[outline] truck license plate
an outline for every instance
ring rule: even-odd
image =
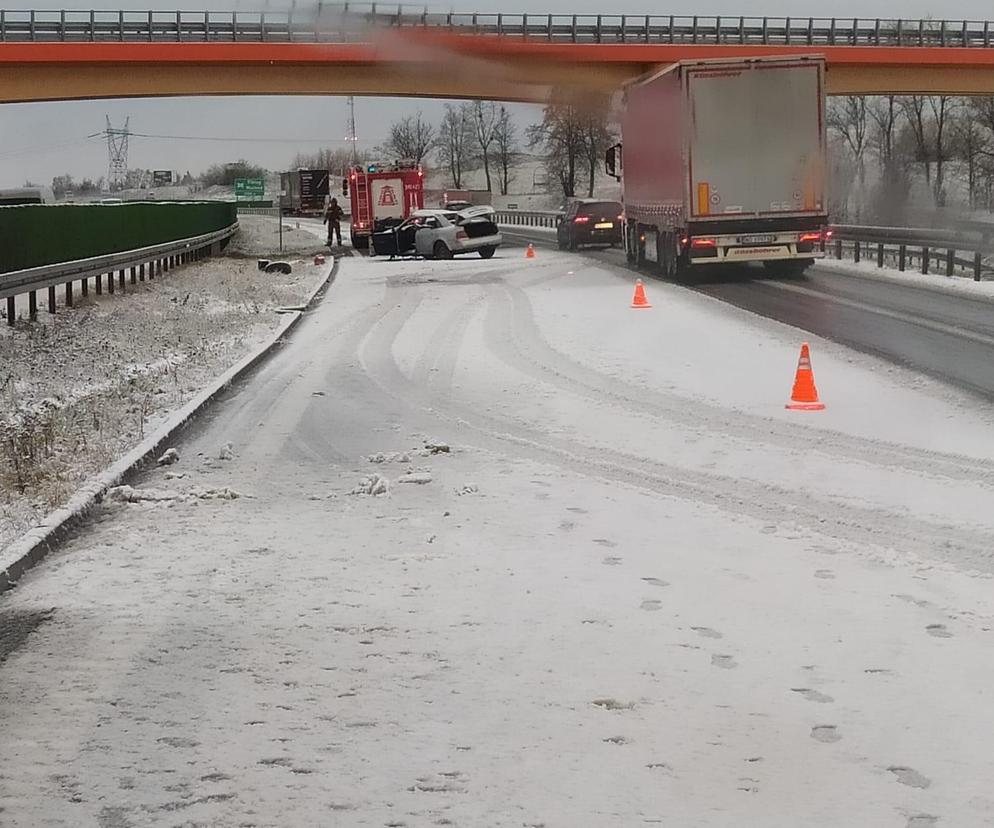
[[[772,243],[776,237],[770,233],[766,235],[747,235],[739,238],[739,242],[743,244],[754,244],[763,245]]]
[[[595,224],[595,229],[612,229],[614,226],[612,222],[602,222]]]

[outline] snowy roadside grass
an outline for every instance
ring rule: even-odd
[[[127,287],[127,293],[78,299],[75,309],[39,315],[39,321],[0,331],[0,549],[10,543],[53,509],[65,503],[83,481],[140,442],[161,421],[266,337],[279,323],[278,308],[301,304],[311,290],[318,270],[307,262],[297,261],[292,275],[264,275],[253,262],[222,258],[191,265],[152,282]]]
[[[972,277],[958,276],[948,277],[937,273],[923,274],[916,270],[908,269],[903,272],[893,267],[877,267],[876,261],[862,261],[858,263],[830,258],[817,260],[816,266],[821,269],[827,269],[835,272],[908,285],[927,290],[957,294],[987,301],[994,302],[994,282],[988,281],[975,282]]]
[[[233,257],[266,257],[276,259],[296,255],[328,254],[328,248],[322,242],[325,231],[324,226],[318,222],[289,217],[283,218],[283,253],[280,252],[279,226],[276,217],[254,215],[239,215],[239,231],[229,244],[226,253]],[[343,222],[343,238],[348,238],[348,224]]]

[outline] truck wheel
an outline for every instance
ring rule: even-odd
[[[626,260],[628,264],[633,265],[637,264],[638,255],[637,250],[638,235],[634,223],[629,223],[626,227],[625,246]]]
[[[357,236],[353,234],[350,237],[353,248],[360,250],[364,250],[368,249],[370,240],[368,236]]]
[[[443,260],[451,259],[453,254],[443,240],[437,240],[433,247],[433,258]]]
[[[492,258],[495,253],[496,247],[492,246],[486,246],[479,249],[479,253],[480,257],[484,259],[488,259]]]
[[[659,233],[657,237],[657,259],[664,278],[668,280],[675,280],[677,273],[677,254],[675,240],[675,235],[669,231]]]

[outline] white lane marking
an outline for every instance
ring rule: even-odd
[[[974,332],[936,321],[925,319],[901,312],[883,309],[857,300],[846,299],[800,286],[769,280],[757,280],[762,284],[783,290],[811,296],[837,303],[850,308],[861,310],[895,320],[901,321],[938,332],[970,340],[979,344],[994,347],[994,337]]]

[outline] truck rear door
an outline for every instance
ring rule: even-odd
[[[402,220],[405,216],[404,193],[404,183],[401,177],[390,177],[388,178],[373,178],[371,182],[371,190],[374,220],[378,222],[387,219]]]
[[[824,190],[825,163],[823,62],[817,59],[745,62],[741,64],[686,67],[690,128],[688,139],[688,200],[692,219],[730,217],[824,214],[826,210]]]

